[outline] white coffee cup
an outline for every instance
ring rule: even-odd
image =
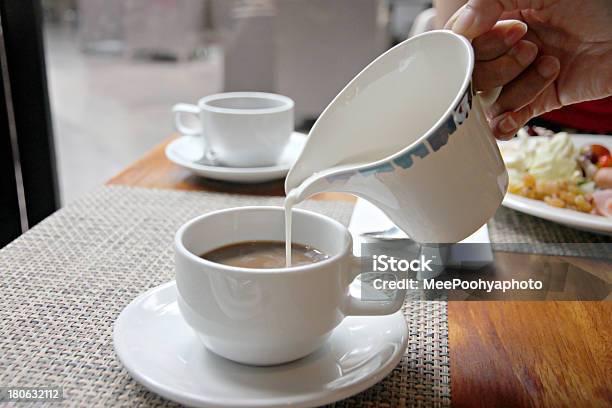
[[[211,95],[201,98],[196,105],[181,103],[174,106],[172,110],[176,130],[184,135],[200,135],[203,139],[203,156],[206,160],[228,166],[241,167],[249,167],[270,166],[276,164],[287,144],[294,129],[294,101],[285,96],[270,93],[256,92],[232,92]],[[187,124],[183,120],[185,115],[196,116],[196,126]]]
[[[279,364],[303,357],[318,349],[347,315],[382,315],[394,313],[402,306],[405,293],[397,291],[393,299],[378,301],[365,301],[350,295],[349,285],[360,272],[360,263],[352,254],[352,242],[350,233],[342,224],[323,215],[297,209],[293,210],[293,242],[310,245],[330,255],[329,259],[301,266],[275,269],[256,269],[232,267],[202,259],[199,255],[229,244],[253,240],[284,241],[284,209],[280,207],[241,207],[213,212],[193,219],[182,226],[175,235],[175,263],[178,304],[182,315],[208,349],[217,354],[240,363],[259,365]]]

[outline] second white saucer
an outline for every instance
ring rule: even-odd
[[[183,404],[200,407],[308,407],[326,404],[349,397],[370,387],[381,380],[397,365],[405,351],[408,336],[405,318],[401,311],[389,316],[359,317],[347,317],[336,329],[323,347],[309,356],[291,363],[267,367],[257,367],[238,364],[207,351],[190,327],[183,320],[178,311],[175,282],[170,282],[147,291],[131,302],[122,312],[115,323],[113,337],[115,350],[120,360],[133,378],[152,391],[164,397]]]
[[[306,142],[307,135],[297,132],[293,132],[287,145],[277,164],[273,166],[257,167],[232,167],[209,165],[198,162],[202,154],[204,141],[198,136],[182,136],[174,140],[167,145],[165,152],[168,159],[178,165],[200,176],[218,180],[242,183],[257,183],[284,178],[301,152]]]

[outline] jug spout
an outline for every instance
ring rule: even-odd
[[[318,193],[331,192],[348,193],[365,199],[378,205],[384,212],[385,203],[390,203],[395,206],[397,200],[387,184],[384,182],[384,176],[374,177],[369,168],[364,169],[359,166],[349,165],[343,165],[315,173],[300,183],[297,187],[290,189],[286,186],[286,192],[288,200],[292,205],[301,202]]]
[[[353,181],[354,177],[357,173],[354,166],[350,165],[344,165],[314,173],[303,181],[295,188],[290,188],[286,183],[286,193],[288,198],[294,203],[298,203],[318,193],[329,192],[343,192],[361,196],[358,186],[353,185]]]
[[[292,203],[299,203],[316,194],[325,192],[334,191],[333,185],[325,176],[315,173],[304,181],[298,186],[286,192],[288,201]]]

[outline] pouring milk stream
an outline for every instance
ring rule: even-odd
[[[338,94],[314,124],[302,153],[291,169],[285,181],[286,254],[288,267],[291,263],[291,207],[316,193],[333,191],[350,193],[366,199],[383,211],[394,223],[414,240],[421,243],[454,243],[466,238],[483,225],[498,208],[506,192],[508,176],[498,148],[483,112],[483,107],[493,102],[500,91],[486,98],[472,92],[471,79],[474,63],[474,54],[470,42],[463,37],[446,30],[437,30],[412,37],[384,53],[365,68]]]

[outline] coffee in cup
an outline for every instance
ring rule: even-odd
[[[286,267],[286,243],[283,241],[245,241],[226,245],[200,255],[201,258],[214,262],[230,266],[244,268],[266,269],[281,268]],[[329,258],[328,255],[310,245],[306,245],[295,243],[291,244],[291,255],[292,261],[291,266],[300,266],[315,263]]]

